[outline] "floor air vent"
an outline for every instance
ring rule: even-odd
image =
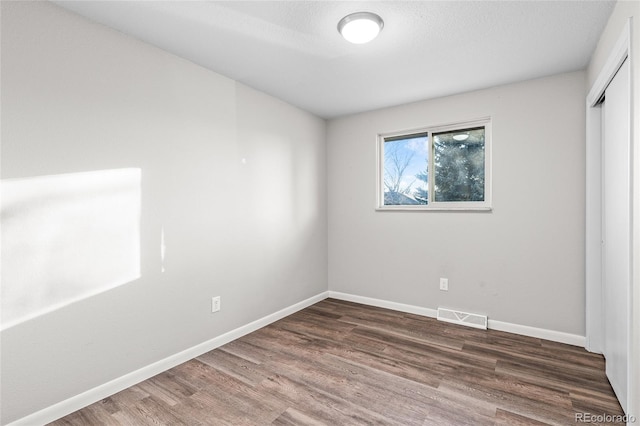
[[[442,308],[438,308],[437,313],[437,319],[443,321],[487,330],[487,316]]]

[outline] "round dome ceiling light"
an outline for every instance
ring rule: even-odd
[[[384,26],[384,23],[380,16],[369,12],[356,12],[342,18],[338,24],[338,30],[343,37],[348,41],[355,44],[363,44],[372,40],[377,36]]]

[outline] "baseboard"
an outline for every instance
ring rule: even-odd
[[[421,307],[378,299],[360,296],[344,293],[332,291],[329,291],[328,297],[351,302],[399,311],[433,318],[437,318],[437,310],[428,308]]]
[[[41,425],[49,423],[145,380],[214,349],[270,324],[309,306],[327,298],[330,292],[324,292],[264,317],[214,338],[144,367],[99,386],[10,423],[6,426],[26,426]]]
[[[552,341],[581,347],[585,347],[586,343],[586,337],[584,336],[558,331],[539,328],[488,319],[488,328],[491,329],[513,333]]]
[[[488,329],[508,332],[516,334],[528,336],[581,347],[585,347],[586,341],[585,336],[578,335],[557,331],[516,324],[488,319]],[[373,306],[435,318],[437,315],[437,310],[378,299],[359,296],[333,291],[329,291],[328,297]]]
[[[149,365],[34,413],[8,424],[7,426],[29,426],[49,423],[145,380],[196,357],[259,329],[329,297],[341,300],[434,318],[437,316],[437,310],[433,309],[333,291],[326,291],[214,338]],[[587,339],[583,336],[498,321],[489,319],[487,328],[584,347]]]

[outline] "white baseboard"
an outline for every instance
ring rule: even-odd
[[[586,337],[579,335],[563,332],[510,323],[488,319],[488,328],[501,331],[538,338],[585,348],[586,342]]]
[[[585,347],[586,341],[585,336],[578,335],[557,331],[516,324],[488,319],[488,329],[508,332],[516,334],[528,336],[581,347]],[[437,310],[433,309],[382,300],[333,291],[329,291],[329,297],[341,300],[353,302],[373,306],[435,318],[437,317]]]
[[[63,401],[22,418],[11,423],[6,426],[25,426],[42,425],[49,423],[96,402],[185,362],[232,341],[294,313],[327,298],[330,292],[324,292],[233,330],[149,365]]]
[[[345,293],[330,291],[328,297],[351,302],[399,311],[433,318],[437,318],[437,310],[428,308],[421,307],[378,299],[360,296]]]
[[[7,426],[26,426],[41,425],[49,423],[145,380],[196,357],[259,329],[329,297],[342,300],[435,318],[437,317],[437,310],[433,309],[344,293],[332,291],[326,291],[214,338],[149,365],[34,413],[8,424]],[[586,341],[584,336],[493,320],[488,320],[488,328],[533,337],[584,347]]]

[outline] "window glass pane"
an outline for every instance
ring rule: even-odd
[[[385,139],[384,144],[384,205],[422,205],[427,204],[428,196],[427,168],[428,164],[428,141],[426,132],[421,134]]]
[[[485,129],[482,127],[437,133],[433,134],[434,178],[434,201],[446,202],[469,201],[484,201],[485,197]]]

